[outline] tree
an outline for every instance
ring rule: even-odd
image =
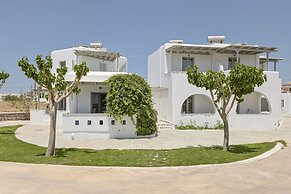
[[[30,64],[28,58],[24,57],[18,62],[18,66],[20,67],[27,77],[32,79],[42,87],[47,90],[48,94],[49,109],[50,119],[50,129],[49,140],[47,150],[45,156],[55,156],[56,127],[56,120],[58,103],[73,93],[79,93],[80,89],[78,88],[78,84],[83,76],[87,75],[89,70],[85,63],[80,64],[74,66],[74,71],[76,76],[73,82],[70,83],[66,82],[64,77],[68,70],[66,66],[62,66],[56,69],[56,73],[52,73],[51,70],[53,66],[52,58],[50,56],[46,56],[43,60],[41,55],[38,55],[35,60],[37,65],[37,69],[33,64]]]
[[[188,82],[193,85],[210,91],[210,94],[215,107],[221,118],[223,122],[224,126],[224,133],[223,150],[228,152],[229,146],[229,132],[228,115],[236,102],[240,103],[244,100],[243,98],[244,96],[253,92],[256,86],[258,87],[262,85],[267,79],[266,75],[264,74],[262,69],[258,69],[255,67],[248,66],[241,64],[235,64],[231,69],[228,75],[223,71],[215,72],[210,70],[205,73],[200,72],[197,66],[192,67],[194,68],[188,67],[187,70]]]
[[[106,96],[106,111],[108,115],[113,117],[117,120],[121,120],[122,116],[129,116],[135,125],[137,129],[137,135],[147,135],[154,134],[157,130],[156,121],[157,123],[157,112],[153,109],[152,96],[151,89],[148,83],[141,77],[135,74],[118,74],[120,75],[115,75],[109,78],[105,83],[109,86],[109,90]]]
[[[10,74],[3,71],[1,72],[0,73],[0,90],[4,84],[8,78],[9,78]]]

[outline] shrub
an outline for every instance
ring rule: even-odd
[[[147,82],[141,77],[135,74],[118,74],[120,75],[115,75],[109,78],[105,83],[109,86],[109,90],[106,96],[106,112],[111,116],[117,120],[121,120],[122,116],[129,116],[135,125],[137,129],[137,135],[147,135],[154,134],[157,130],[156,121],[157,123],[157,112],[153,109],[152,96],[151,89]]]

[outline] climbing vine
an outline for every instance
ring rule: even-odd
[[[109,91],[106,97],[106,111],[108,115],[120,121],[123,116],[129,116],[135,125],[137,129],[137,135],[147,135],[154,134],[157,130],[156,121],[157,123],[157,112],[153,109],[152,96],[151,89],[147,82],[141,77],[135,74],[118,74],[120,75],[115,75],[106,81],[106,83],[109,87]]]

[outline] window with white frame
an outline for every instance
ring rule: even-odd
[[[66,61],[60,61],[59,63],[60,67],[66,67]]]
[[[193,69],[194,63],[194,58],[188,57],[183,57],[182,60],[182,71],[186,71],[187,66],[188,67],[192,67]]]

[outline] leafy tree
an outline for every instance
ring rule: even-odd
[[[188,67],[187,70],[188,82],[193,85],[210,91],[210,94],[215,107],[221,118],[223,122],[224,126],[224,135],[223,150],[227,151],[229,147],[229,134],[228,115],[233,107],[236,101],[239,103],[243,102],[243,96],[254,92],[255,86],[260,87],[267,79],[266,75],[264,74],[262,69],[257,69],[256,67],[252,67],[241,64],[236,64],[230,71],[228,75],[223,71],[215,72],[210,70],[205,73],[200,72],[197,66],[192,67],[194,68]]]
[[[6,81],[6,79],[8,79],[10,75],[10,74],[3,71],[1,72],[0,73],[0,90]]]
[[[18,62],[18,66],[20,67],[27,77],[32,79],[42,87],[47,90],[48,94],[49,109],[50,119],[50,132],[48,145],[46,153],[46,156],[55,156],[56,127],[56,120],[58,103],[73,93],[79,93],[80,89],[78,88],[78,84],[81,78],[87,74],[89,70],[85,63],[80,64],[74,66],[74,71],[76,76],[73,82],[69,83],[66,81],[64,77],[67,72],[67,67],[63,66],[56,69],[56,73],[52,73],[51,70],[53,66],[52,58],[50,56],[46,56],[43,60],[41,55],[38,55],[35,60],[37,65],[37,69],[33,64],[30,64],[28,58],[24,57]]]
[[[109,78],[106,83],[109,87],[109,91],[106,97],[106,112],[117,120],[119,120],[124,116],[129,116],[135,125],[137,129],[137,135],[147,135],[154,134],[157,130],[156,121],[157,123],[157,112],[153,109],[152,96],[151,89],[147,82],[141,77],[135,74],[118,74],[120,75],[115,75]]]

